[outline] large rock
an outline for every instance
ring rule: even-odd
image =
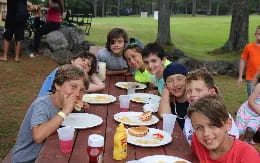
[[[60,49],[68,49],[69,45],[68,41],[65,36],[64,33],[61,32],[61,30],[57,30],[52,32],[51,32],[46,35],[46,39],[45,41],[47,42],[49,46],[52,51],[58,51]]]
[[[179,62],[185,65],[190,71],[196,69],[203,67],[206,67],[212,74],[229,75],[236,76],[238,75],[239,67],[239,59],[237,59],[233,62],[232,63],[227,61],[222,60],[212,61],[208,61],[198,60],[188,56],[189,55],[184,54],[181,50],[177,49],[173,49],[173,51],[169,54],[168,55],[169,60]]]

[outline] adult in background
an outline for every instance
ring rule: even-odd
[[[34,42],[33,53],[32,53],[28,56],[33,57],[39,55],[39,47],[41,39],[42,36],[47,34],[52,31],[56,30],[60,28],[61,18],[61,16],[63,12],[63,8],[61,0],[49,0],[49,7],[47,13],[46,19],[46,23],[41,26],[35,33],[34,38]]]
[[[241,56],[240,64],[239,69],[238,85],[241,86],[242,84],[242,78],[245,67],[246,69],[246,77],[247,89],[248,97],[250,96],[253,89],[253,80],[257,72],[260,68],[260,25],[258,25],[255,32],[256,41],[252,43],[247,44]]]
[[[5,24],[5,31],[3,35],[4,41],[3,55],[4,56],[0,57],[0,61],[7,61],[7,57],[9,48],[9,43],[13,38],[13,34],[15,37],[15,60],[16,62],[20,61],[19,56],[20,58],[21,40],[25,39],[24,38],[24,30],[26,21],[29,15],[28,11],[27,10],[27,0],[8,0],[7,3],[7,14]]]

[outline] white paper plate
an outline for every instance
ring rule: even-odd
[[[82,99],[85,102],[92,104],[106,104],[111,103],[115,101],[116,101],[116,97],[112,96],[113,95],[103,94],[85,94]]]
[[[141,90],[146,88],[148,87],[144,84],[136,82],[118,82],[114,85],[116,86],[123,89],[128,89],[129,88],[129,84],[133,84],[131,83],[136,84],[137,84],[137,88],[134,89],[138,90]]]
[[[146,136],[140,137],[136,137],[129,134],[127,129],[127,142],[134,145],[145,147],[155,147],[164,145],[170,143],[172,140],[172,138],[168,133],[158,129],[153,128],[149,128],[149,131]],[[153,137],[154,136],[152,135],[157,133],[161,134],[165,137],[161,140],[159,140]]]
[[[62,126],[70,126],[77,129],[91,128],[99,125],[102,124],[103,121],[101,117],[98,116],[93,114],[83,113],[70,113],[64,121],[63,120]]]
[[[119,113],[118,113],[114,115],[114,119],[119,122],[123,123],[127,125],[137,126],[142,125],[147,126],[152,125],[158,123],[159,119],[154,115],[151,116],[153,117],[149,120],[148,121],[144,121],[140,120],[140,116],[144,113],[142,112],[121,112]]]
[[[134,94],[130,94],[130,98],[132,102],[133,101],[139,103],[149,103],[150,101],[153,102],[160,102],[161,97],[153,94],[143,93],[136,93]]]
[[[161,155],[152,155],[154,156],[149,156],[142,158],[138,160],[138,163],[140,162],[141,163],[146,163],[150,162],[155,163],[173,163],[177,161],[185,161],[187,163],[191,163],[191,162],[181,158],[173,156]]]

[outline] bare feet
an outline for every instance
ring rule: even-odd
[[[2,57],[4,56],[0,57],[0,61],[7,61],[7,57]]]
[[[15,62],[20,62],[20,61],[19,57],[15,57]]]

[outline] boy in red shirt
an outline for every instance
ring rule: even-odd
[[[241,86],[242,84],[242,78],[245,67],[246,69],[246,74],[247,92],[249,97],[251,93],[253,88],[253,84],[252,82],[257,72],[260,68],[260,25],[258,25],[255,33],[256,41],[252,43],[247,44],[241,56],[240,64],[239,69],[238,85]]]
[[[188,110],[188,115],[191,120],[195,133],[192,137],[192,149],[195,154],[198,158],[199,162],[206,163],[215,163],[219,162],[224,163],[260,163],[260,158],[256,150],[251,146],[233,137],[228,135],[228,131],[230,130],[231,126],[231,120],[221,97],[214,95],[216,96],[207,96],[203,97],[193,104]]]

